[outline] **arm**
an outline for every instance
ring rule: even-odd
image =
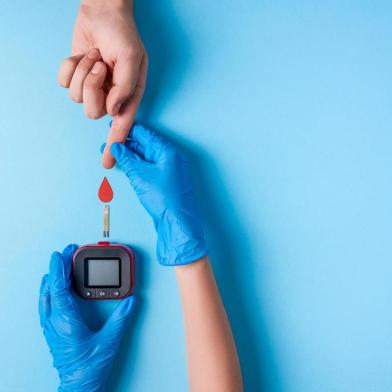
[[[107,139],[107,147],[103,155],[103,166],[110,169],[115,163],[108,147],[114,142],[124,142],[135,119],[136,113],[144,92],[147,73],[147,55],[137,29],[133,13],[133,0],[82,0],[76,21],[73,36],[72,55],[63,61],[60,68],[58,78],[60,85],[69,89],[70,98],[75,102],[83,103],[85,113],[89,118],[97,119],[107,114],[113,115],[113,123]]]
[[[230,326],[208,258],[206,257],[194,263],[176,268],[176,274],[182,301],[185,326],[188,368],[191,391],[216,392],[242,392],[242,383],[239,362]]]
[[[172,144],[152,130],[136,125],[131,132],[131,136],[125,145],[117,143],[112,145],[111,150],[119,167],[127,176],[141,203],[152,217],[158,234],[157,251],[158,262],[166,266],[175,266],[184,312],[190,388],[191,392],[242,392],[241,372],[235,346],[230,327],[208,259],[208,253],[206,244],[193,197],[194,191],[189,178],[189,162]]]

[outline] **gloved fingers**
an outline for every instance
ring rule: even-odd
[[[78,248],[79,247],[75,244],[69,244],[69,245],[65,247],[62,253],[62,255],[64,262],[64,266],[65,270],[64,270],[67,283],[68,283],[68,287],[70,286],[71,282],[71,274],[73,258],[74,254]]]
[[[105,168],[111,168],[116,164],[115,159],[111,153],[110,147],[114,143],[124,143],[128,136],[130,128],[134,120],[140,100],[136,96],[132,96],[121,108],[121,112],[114,116],[114,120],[111,128],[108,135],[106,148],[103,153],[102,159],[102,163]]]
[[[102,163],[105,168],[111,168],[115,165],[115,160],[111,153],[110,146],[114,143],[120,142],[122,143],[126,141],[127,136],[136,116],[137,110],[144,92],[147,72],[147,56],[143,54],[135,84],[135,80],[129,84],[127,86],[133,90],[131,95],[128,91],[127,97],[114,91],[108,95],[107,102],[108,111],[113,115],[113,121],[107,140],[107,145],[103,153],[102,159]],[[127,82],[123,79],[115,77],[122,74],[125,69],[127,69],[127,66],[121,67],[118,75],[115,69],[114,82],[117,85],[122,83],[126,90]],[[126,79],[130,77],[129,72],[126,76],[124,73]],[[132,84],[135,86],[132,89]],[[119,63],[115,65],[121,65]]]
[[[71,245],[64,250],[64,255],[58,252],[54,252],[51,257],[49,279],[50,288],[51,310],[52,312],[56,311],[62,314],[75,318],[80,319],[79,312],[73,299],[70,292],[70,286],[71,278],[70,280],[72,258],[71,257],[76,246],[75,245]]]
[[[144,148],[139,142],[135,141],[132,137],[132,132],[134,127],[140,125],[136,120],[133,125],[129,131],[128,135],[124,143],[123,144],[134,151],[135,152],[144,160],[145,159],[144,154]],[[107,144],[107,143],[102,143],[100,150],[102,154]],[[112,119],[109,123],[109,127],[112,127],[113,121]]]
[[[145,160],[144,153],[144,147],[137,142],[133,140],[127,139],[127,141],[123,144],[127,147],[133,151],[137,153],[142,160]],[[103,143],[100,148],[101,155],[103,153],[106,147],[107,143]]]
[[[61,294],[64,290],[68,290],[70,286],[71,282],[71,277],[72,259],[74,254],[78,247],[74,244],[70,244],[64,249],[62,253],[56,252],[52,254],[50,263],[49,274],[51,295],[55,296],[57,294],[57,290]]]
[[[137,153],[136,153],[123,144],[121,143],[115,143],[111,145],[110,150],[116,161],[119,167],[122,171],[127,172],[133,164],[139,162],[143,162]]]
[[[132,140],[127,140],[126,144],[125,145],[133,151],[137,153],[143,160],[146,160],[145,155],[145,147],[138,142],[134,140],[130,139]]]
[[[168,140],[167,140],[153,130],[145,127],[139,124],[135,124],[132,129],[131,134],[131,141],[137,142],[144,150],[144,156],[147,161],[155,163],[159,160],[164,156],[167,149],[172,147]]]
[[[40,290],[39,303],[39,310],[40,324],[43,329],[44,327],[49,320],[50,314],[51,313],[50,298],[49,278],[48,274],[45,274],[41,282]]]
[[[115,338],[121,337],[126,325],[127,321],[132,313],[135,307],[135,296],[129,296],[120,302],[120,303],[113,312],[102,328],[100,333],[107,335],[109,337],[111,336]]]
[[[57,291],[61,292],[66,289],[67,285],[66,286],[64,267],[63,261],[62,254],[56,251],[52,253],[50,261],[49,270],[50,294],[54,296]]]
[[[145,160],[152,163],[156,163],[169,160],[173,162],[178,160],[182,160],[184,157],[178,149],[167,139],[153,130],[146,128],[139,124],[138,124],[133,127],[131,135],[132,148],[142,151],[142,154]]]

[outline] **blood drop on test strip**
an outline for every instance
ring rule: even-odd
[[[105,176],[101,184],[98,192],[98,196],[101,201],[105,203],[109,203],[113,198],[113,191],[111,186],[107,178]]]

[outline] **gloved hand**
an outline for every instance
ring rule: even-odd
[[[102,392],[110,370],[128,319],[134,306],[134,297],[129,297],[121,301],[100,331],[93,332],[83,322],[77,305],[70,292],[70,277],[73,253],[77,250],[77,245],[69,245],[62,253],[54,252],[51,257],[49,274],[44,276],[41,285],[39,303],[39,312],[41,325],[47,342],[54,360],[53,364],[58,371],[60,378],[59,392]]]
[[[110,150],[117,162],[118,167],[126,174],[141,203],[153,219],[158,236],[157,247],[157,256],[160,263],[164,265],[179,265],[191,263],[207,255],[207,247],[199,217],[195,207],[194,196],[194,191],[190,181],[188,169],[188,161],[171,143],[155,132],[140,125],[135,125],[131,131],[130,137],[125,144],[116,143],[111,146]]]

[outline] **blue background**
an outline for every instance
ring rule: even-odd
[[[148,86],[139,119],[176,139],[190,155],[195,167],[195,180],[216,274],[236,336],[247,391],[329,392],[334,391],[379,392],[392,390],[392,298],[391,205],[392,6],[390,1],[341,0],[321,1],[219,1],[137,0],[137,20],[151,59]],[[181,309],[173,270],[159,266],[155,259],[155,235],[152,223],[137,201],[122,173],[115,170],[108,172],[101,168],[99,147],[106,137],[108,118],[94,122],[85,118],[81,107],[72,103],[55,81],[59,62],[69,54],[73,24],[78,6],[77,2],[34,1],[0,1],[0,40],[1,224],[2,254],[0,260],[1,292],[0,355],[0,391],[55,391],[58,379],[38,323],[37,301],[40,278],[47,270],[50,253],[73,241],[81,245],[101,239],[102,207],[95,194],[104,174],[108,176],[116,192],[112,207],[112,240],[133,244],[138,252],[138,311],[123,343],[110,380],[110,391],[186,391],[187,385]],[[111,305],[93,305],[97,308],[83,310],[98,312],[102,323]]]

